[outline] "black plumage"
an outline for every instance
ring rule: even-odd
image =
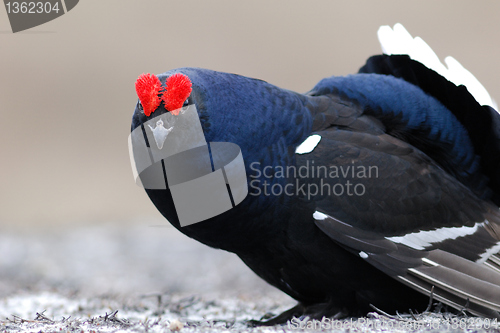
[[[500,257],[496,254],[500,249],[500,115],[490,107],[479,105],[463,86],[456,86],[429,69],[405,56],[382,56],[371,57],[357,75],[324,79],[308,93],[300,94],[278,88],[260,80],[194,68],[182,68],[159,75],[161,82],[175,73],[182,73],[191,79],[194,88],[187,102],[196,106],[206,142],[233,142],[241,148],[247,175],[249,195],[231,210],[199,223],[181,227],[169,189],[145,189],[151,200],[172,225],[188,236],[210,246],[234,252],[260,277],[299,301],[298,306],[272,320],[268,324],[283,322],[293,316],[308,315],[315,318],[366,314],[372,304],[387,311],[425,309],[432,287],[435,298],[459,310],[468,303],[470,313],[491,317],[500,317]],[[148,120],[137,105],[133,118],[132,131]],[[320,141],[300,154],[297,149],[312,134]],[[282,170],[307,170],[307,177]],[[161,104],[152,116],[168,112]]]

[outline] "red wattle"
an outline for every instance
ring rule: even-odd
[[[135,84],[136,92],[141,103],[146,116],[150,116],[156,109],[160,105],[161,101],[160,97],[158,96],[161,88],[161,83],[157,76],[149,73],[145,74],[144,73],[140,75]]]
[[[185,74],[178,73],[169,77],[166,81],[166,91],[163,95],[163,99],[165,106],[166,110],[170,111],[177,116],[179,112],[178,110],[182,107],[184,102],[189,96],[192,90],[192,84],[190,80]]]

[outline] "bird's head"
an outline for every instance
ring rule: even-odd
[[[164,171],[167,175],[169,188],[204,176],[219,170],[217,158],[226,159],[224,166],[236,161],[237,155],[242,158],[241,167],[230,169],[245,177],[242,181],[240,176],[234,178],[245,186],[244,196],[248,191],[247,184],[256,177],[260,177],[252,163],[256,162],[263,167],[270,165],[285,165],[294,156],[295,146],[303,142],[310,132],[312,125],[312,118],[305,104],[307,97],[272,85],[264,81],[238,75],[197,68],[180,68],[159,75],[143,74],[135,81],[138,100],[133,116],[131,138],[133,155],[135,162],[135,177],[145,170],[151,170],[151,178],[141,176],[141,181],[153,201],[165,217],[178,227],[172,199],[166,198],[168,191],[153,191],[165,188]],[[241,205],[251,205],[253,213],[259,211],[255,206],[265,206],[248,195]],[[153,168],[161,158],[164,162],[163,171]],[[232,190],[233,200],[237,203],[238,193]],[[273,182],[284,182],[284,178],[275,178]],[[190,197],[184,201],[189,204],[194,199]],[[232,187],[230,176],[225,180]],[[236,145],[239,149],[225,149]],[[269,205],[273,200],[267,200],[264,204]],[[206,149],[209,142],[210,152]],[[193,174],[188,172],[193,167]],[[208,195],[203,198],[216,196]]]
[[[297,116],[302,116],[303,112],[295,112],[303,106],[297,94],[276,87],[264,81],[233,74],[219,72],[198,68],[179,68],[159,75],[143,74],[136,80],[136,88],[138,99],[132,122],[132,130],[151,119],[164,114],[163,121],[165,127],[175,130],[181,123],[184,115],[183,111],[190,106],[195,106],[205,138],[207,142],[231,142],[240,146],[243,152],[269,146],[278,140],[294,121]],[[285,107],[287,104],[294,104],[296,108]],[[271,130],[272,127],[281,130]]]

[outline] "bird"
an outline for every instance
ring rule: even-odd
[[[356,74],[326,77],[304,94],[280,88],[265,81],[234,74],[190,67],[174,69],[158,75],[142,74],[135,83],[138,99],[132,118],[131,131],[145,137],[147,148],[155,148],[147,122],[157,123],[155,117],[169,116],[177,120],[161,138],[168,143],[171,135],[190,127],[183,123],[190,107],[199,119],[197,130],[207,142],[232,143],[239,148],[243,160],[246,195],[228,209],[189,225],[182,224],[165,160],[156,163],[165,182],[159,189],[143,186],[154,206],[181,233],[211,247],[234,253],[262,279],[298,301],[296,306],[271,318],[252,322],[262,325],[283,324],[295,317],[334,318],[365,315],[375,307],[388,312],[426,309],[431,298],[459,311],[490,318],[500,318],[500,116],[493,101],[477,80],[465,86],[460,78],[473,76],[452,58],[447,58],[447,69],[423,40],[413,37],[399,24],[392,28],[385,26],[378,30],[384,53],[370,57]],[[182,199],[189,208],[196,209],[197,203],[188,196]],[[405,42],[413,52],[400,49]],[[211,197],[204,193],[200,202]],[[230,193],[232,184],[225,181]]]

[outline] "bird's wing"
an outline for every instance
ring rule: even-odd
[[[392,277],[424,293],[430,294],[433,285],[435,298],[459,309],[469,301],[469,311],[488,316],[499,316],[493,310],[500,311],[500,274],[499,257],[493,254],[500,250],[500,215],[496,206],[484,202],[420,151],[409,144],[385,134],[373,134],[333,128],[314,133],[321,139],[312,141],[313,147],[297,155],[298,166],[308,168],[307,177],[301,179],[309,190],[320,191],[313,196],[318,210],[312,215],[316,225],[333,240]]]
[[[433,297],[437,300],[459,310],[466,310],[474,314],[494,318],[500,318],[500,273],[498,264],[500,257],[496,254],[491,256],[487,261],[482,264],[468,260],[449,252],[437,248],[433,250],[419,250],[376,233],[368,232],[361,230],[323,213],[318,211],[314,214],[315,222],[319,228],[335,241],[377,268],[390,276],[416,290]],[[440,247],[437,243],[435,247]]]
[[[452,72],[454,59],[446,59],[450,69],[443,66],[432,50],[419,38],[414,39],[398,24],[394,30],[384,27],[378,32],[385,54],[411,54],[396,56],[383,55],[370,58],[359,72],[369,76],[324,79],[308,94],[315,97],[310,107],[313,116],[314,146],[297,155],[297,163],[312,171],[316,165],[316,177],[308,177],[304,184],[321,190],[314,198],[317,210],[312,217],[316,225],[333,240],[387,274],[417,290],[429,295],[432,289],[435,298],[457,309],[468,308],[472,313],[499,318],[500,304],[500,195],[500,116],[491,107],[479,105],[474,98],[483,104],[496,105],[477,88],[477,79],[473,83],[457,80],[461,75]],[[320,177],[317,166],[326,166],[331,175]],[[459,84],[466,84],[473,97],[464,87]],[[350,181],[351,194],[346,193]],[[394,78],[410,83],[411,87]]]

